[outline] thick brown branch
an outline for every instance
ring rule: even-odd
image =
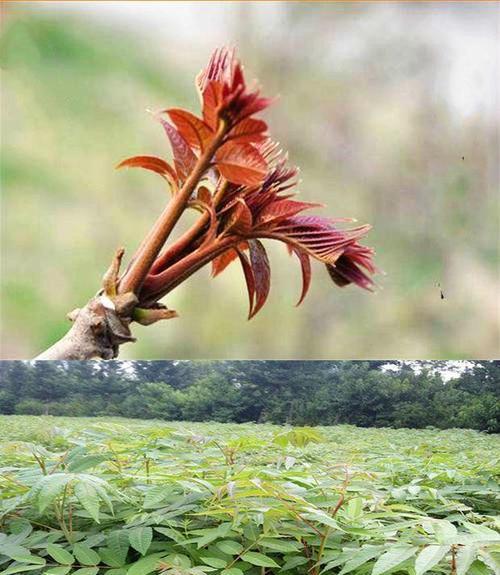
[[[112,309],[104,297],[95,297],[83,308],[70,313],[70,318],[73,322],[71,329],[56,343],[36,357],[35,360],[74,360],[101,359],[112,359],[118,356],[119,346],[124,343],[135,340],[132,336],[129,328],[130,318],[126,315],[122,316],[116,309]]]

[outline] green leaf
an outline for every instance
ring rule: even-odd
[[[155,570],[161,558],[164,557],[164,553],[158,553],[149,555],[138,560],[138,561],[131,565],[127,572],[127,575],[147,575]]]
[[[241,569],[234,567],[227,569],[222,571],[221,574],[222,575],[244,575],[243,571]]]
[[[100,505],[98,493],[91,483],[82,480],[76,483],[74,490],[75,495],[84,508],[98,524],[99,522],[99,509]]]
[[[94,483],[93,485],[97,492],[100,498],[104,503],[112,514],[113,514],[113,505],[111,500],[107,492],[107,487],[109,487],[105,484],[103,485],[98,483]]]
[[[80,563],[84,565],[96,565],[100,562],[100,558],[98,554],[92,549],[84,543],[75,543],[73,546],[74,555],[78,561]]]
[[[44,575],[67,575],[71,569],[71,566],[60,566],[56,567],[49,567],[45,572],[44,570]]]
[[[218,569],[223,568],[227,565],[227,561],[217,557],[209,556],[200,556],[200,559],[206,564],[210,566]]]
[[[19,565],[10,567],[5,570],[1,572],[1,575],[9,575],[17,573],[32,571],[36,570],[40,570],[40,566],[44,564],[38,564],[36,565]]]
[[[289,541],[282,539],[261,539],[259,541],[259,545],[277,551],[285,553],[290,553],[297,552],[299,548],[298,544],[294,542]]]
[[[294,569],[299,566],[308,563],[308,559],[306,557],[302,556],[293,556],[291,557],[287,557],[286,561],[285,562],[280,571],[286,571],[292,569]]]
[[[201,537],[197,540],[197,545],[198,549],[199,549],[221,537],[223,534],[217,529],[213,529]]]
[[[449,544],[454,543],[457,535],[457,530],[455,526],[450,522],[446,520],[440,520],[434,524],[434,532],[436,536],[437,541],[441,544]]]
[[[253,552],[249,551],[244,553],[241,558],[245,561],[254,565],[264,567],[279,567],[279,565],[271,558],[261,553]]]
[[[82,568],[77,570],[72,573],[72,575],[97,575],[99,571],[99,567],[89,567],[85,568]]]
[[[155,525],[154,530],[164,535],[169,539],[171,539],[177,543],[181,544],[185,541],[185,537],[178,531],[174,529],[170,528],[156,527]]]
[[[374,558],[380,554],[383,548],[378,546],[366,546],[357,551],[355,555],[351,558],[346,561],[339,575],[344,575],[356,569],[370,560]]]
[[[469,569],[473,562],[476,558],[477,554],[477,547],[473,545],[466,545],[459,548],[456,557],[457,575],[466,575]]]
[[[178,553],[173,553],[163,557],[162,561],[166,563],[177,567],[181,567],[184,569],[189,569],[191,566],[191,559],[186,555]],[[207,567],[206,569],[211,569]]]
[[[125,563],[129,548],[129,538],[128,533],[124,530],[116,530],[108,534],[107,539],[107,546],[122,563]]]
[[[9,542],[15,544],[21,544],[30,534],[33,530],[33,528],[29,522],[29,521],[22,519],[17,519],[9,523],[10,530],[13,535],[9,535]]]
[[[47,551],[50,556],[56,561],[64,565],[70,565],[74,562],[74,558],[72,554],[61,546],[50,542],[47,546]]]
[[[166,496],[169,492],[165,485],[157,485],[148,489],[145,495],[143,506],[147,509],[155,508]]]
[[[491,553],[487,550],[483,548],[480,548],[479,553],[484,562],[496,575],[500,575],[500,555],[498,554]]]
[[[76,457],[71,460],[68,465],[68,470],[73,473],[80,473],[88,469],[92,468],[105,461],[109,459],[109,455],[105,454],[90,454]]]
[[[472,533],[482,536],[482,540],[489,541],[500,541],[500,533],[491,529],[484,525],[473,524],[468,522],[464,522],[464,526]]]
[[[132,548],[133,548],[144,556],[151,544],[153,537],[153,531],[151,527],[136,527],[136,528],[129,530],[128,533],[129,542]]]
[[[431,569],[440,562],[450,549],[450,545],[429,545],[422,550],[417,557],[415,563],[415,575],[422,575]]]
[[[232,556],[240,554],[244,547],[239,543],[233,540],[222,540],[216,544],[217,548],[224,553],[228,555],[232,555]]]
[[[306,519],[311,519],[321,524],[326,525],[334,529],[339,530],[340,526],[336,520],[326,513],[318,509],[313,512],[308,513],[303,515]]]
[[[418,549],[417,547],[401,546],[394,545],[376,561],[372,571],[372,575],[381,575],[393,569],[414,555]]]
[[[273,442],[283,447],[290,445],[297,447],[303,447],[311,443],[320,443],[323,439],[322,435],[315,429],[308,427],[303,427],[301,428],[294,428],[280,433],[275,436]]]
[[[485,564],[485,563],[479,560],[475,560],[470,567],[469,571],[469,575],[489,575],[492,573],[491,572]]]
[[[117,554],[110,548],[102,547],[98,551],[102,561],[107,565],[111,567],[122,567],[125,563],[123,557]]]
[[[67,484],[74,478],[72,475],[61,473],[55,473],[55,474],[44,476],[33,488],[34,492],[38,494],[37,498],[38,508],[40,513],[43,513],[48,506],[62,493]]]
[[[2,543],[0,546],[0,554],[5,555],[10,558],[20,562],[31,562],[34,557],[28,549],[19,545],[14,544],[10,543]]]
[[[346,515],[352,520],[358,519],[362,515],[363,503],[363,499],[359,497],[355,497],[348,502],[346,509]]]

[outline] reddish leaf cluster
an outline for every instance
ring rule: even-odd
[[[373,250],[359,244],[358,240],[368,232],[368,225],[343,230],[338,224],[350,220],[301,215],[304,211],[321,205],[294,200],[291,190],[296,184],[297,169],[288,165],[286,158],[269,137],[266,122],[253,116],[268,107],[271,100],[261,96],[259,89],[248,89],[241,66],[231,50],[222,49],[215,52],[206,68],[197,78],[201,104],[201,118],[179,108],[168,109],[157,114],[173,149],[173,166],[162,159],[149,156],[139,156],[123,161],[119,166],[140,167],[159,173],[168,183],[173,193],[169,221],[174,226],[180,213],[190,207],[202,212],[195,225],[159,254],[164,238],[158,239],[158,230],[163,229],[161,217],[135,258],[149,254],[149,260],[153,262],[136,287],[141,307],[154,307],[159,300],[201,267],[211,262],[214,276],[220,273],[236,258],[240,261],[246,281],[250,303],[249,317],[253,317],[264,305],[270,289],[270,265],[261,239],[276,239],[286,244],[290,253],[299,258],[303,280],[302,292],[298,303],[302,302],[309,288],[311,277],[311,257],[325,264],[332,279],[339,287],[354,283],[366,289],[374,287],[371,276],[376,270],[372,262]]]

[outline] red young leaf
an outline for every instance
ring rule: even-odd
[[[335,284],[341,287],[354,283],[359,286],[369,291],[373,291],[374,281],[360,268],[362,267],[370,273],[374,273],[377,271],[372,262],[373,250],[361,245],[356,242],[347,248],[343,254],[338,258],[334,265],[326,265],[328,273]]]
[[[209,216],[210,220],[208,228],[204,233],[200,248],[214,241],[216,237],[217,233],[218,222],[211,198],[210,196],[206,202],[198,197],[189,201],[187,205],[202,212],[206,212]]]
[[[252,266],[249,261],[247,257],[241,250],[237,249],[237,253],[241,263],[243,270],[246,282],[249,299],[249,311],[248,320],[253,316],[253,312],[256,288],[255,283],[255,278]]]
[[[221,47],[213,52],[206,68],[202,70],[196,79],[197,86],[201,93],[205,91],[209,82],[212,81],[217,81],[227,85],[232,82],[233,75],[236,62],[235,57],[235,50],[225,47]]]
[[[241,120],[266,109],[276,100],[273,98],[260,97],[258,92],[255,92],[247,97],[245,106],[241,110],[239,116]]]
[[[315,258],[329,264],[334,264],[346,249],[369,230],[371,226],[362,226],[348,230],[342,230],[333,227],[332,223],[329,219],[316,216],[295,216],[280,223],[270,233],[270,237],[275,237],[296,246]]]
[[[301,265],[302,279],[302,291],[299,300],[296,305],[297,307],[302,303],[306,296],[310,286],[311,280],[311,268],[310,257],[304,252],[295,248],[292,248],[293,253],[295,253],[299,260]]]
[[[205,123],[214,131],[217,129],[218,123],[218,112],[223,100],[223,83],[216,81],[210,81],[203,92],[203,118]]]
[[[326,268],[332,280],[336,285],[340,287],[344,287],[350,284],[351,280],[346,278],[343,274],[339,272],[335,265],[326,264]]]
[[[250,186],[260,184],[264,179],[267,173],[267,163],[257,150],[252,144],[244,143],[240,144],[228,142],[219,149],[216,155],[216,164],[222,176],[233,184]]]
[[[208,141],[213,137],[213,130],[207,126],[204,121],[185,110],[175,108],[166,110],[171,120],[175,125],[180,134],[191,147],[197,147],[203,151],[205,148]]]
[[[212,202],[212,197],[211,193],[208,188],[204,186],[200,186],[197,193],[197,199],[206,204],[211,204]]]
[[[265,303],[269,294],[270,286],[270,267],[268,258],[264,247],[259,240],[249,240],[250,254],[250,259],[255,282],[255,305],[249,316],[249,319],[256,315]]]
[[[203,118],[206,124],[215,131],[221,117],[233,127],[250,116],[264,109],[272,102],[268,99],[261,97],[259,90],[251,91],[247,88],[241,64],[235,57],[235,51],[223,48],[214,52],[207,66],[197,77],[197,86],[202,97],[203,113]],[[251,138],[254,142],[258,140]]]
[[[284,219],[292,217],[305,210],[315,207],[324,207],[320,204],[316,203],[303,202],[287,199],[281,199],[272,202],[264,207],[260,212],[256,221],[257,224],[265,223],[267,224],[276,223]]]
[[[159,158],[152,156],[136,156],[124,160],[117,165],[116,169],[127,167],[138,167],[152,171],[159,174],[163,177],[170,181],[177,182],[177,175],[174,169],[165,161]]]
[[[253,221],[252,214],[246,203],[242,198],[238,198],[236,204],[229,217],[227,225],[225,229],[226,232],[232,232],[242,234],[248,234],[251,230]]]
[[[340,287],[344,287],[352,283],[353,283],[369,291],[373,290],[373,282],[369,276],[349,260],[341,256],[334,265],[326,264],[329,275],[335,284]]]
[[[216,277],[218,275],[233,261],[238,257],[238,252],[234,249],[229,249],[221,254],[221,255],[212,260],[212,277]]]
[[[197,160],[196,156],[178,130],[162,119],[160,120],[170,141],[173,150],[174,160],[179,179],[184,180],[189,174],[193,168]]]
[[[238,250],[242,252],[248,248],[248,244],[246,241],[238,244],[237,249],[230,249],[224,252],[219,256],[215,258],[212,262],[212,277],[218,276],[221,272],[225,270],[228,265],[238,257]]]
[[[262,120],[250,118],[246,118],[237,124],[230,132],[228,140],[251,143],[266,141],[267,137],[265,133],[267,130],[267,124]]]

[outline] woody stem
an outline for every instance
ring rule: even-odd
[[[147,282],[144,287],[147,291],[147,295],[142,298],[144,306],[159,300],[198,270],[210,261],[228,249],[237,245],[241,238],[233,236],[229,236],[217,240],[199,248],[171,266],[166,270],[154,276],[148,277]]]
[[[152,274],[159,273],[165,269],[165,265],[176,259],[197,237],[206,225],[210,221],[210,217],[208,213],[204,212],[192,227],[183,234],[159,257],[155,261],[151,268]],[[213,204],[214,210],[228,187],[228,181],[224,179],[214,194]]]
[[[119,293],[133,292],[138,293],[156,258],[183,212],[192,193],[209,166],[215,153],[222,142],[227,130],[227,124],[222,120],[215,135],[199,158],[184,184],[167,205],[136,254],[130,266],[117,289]]]

